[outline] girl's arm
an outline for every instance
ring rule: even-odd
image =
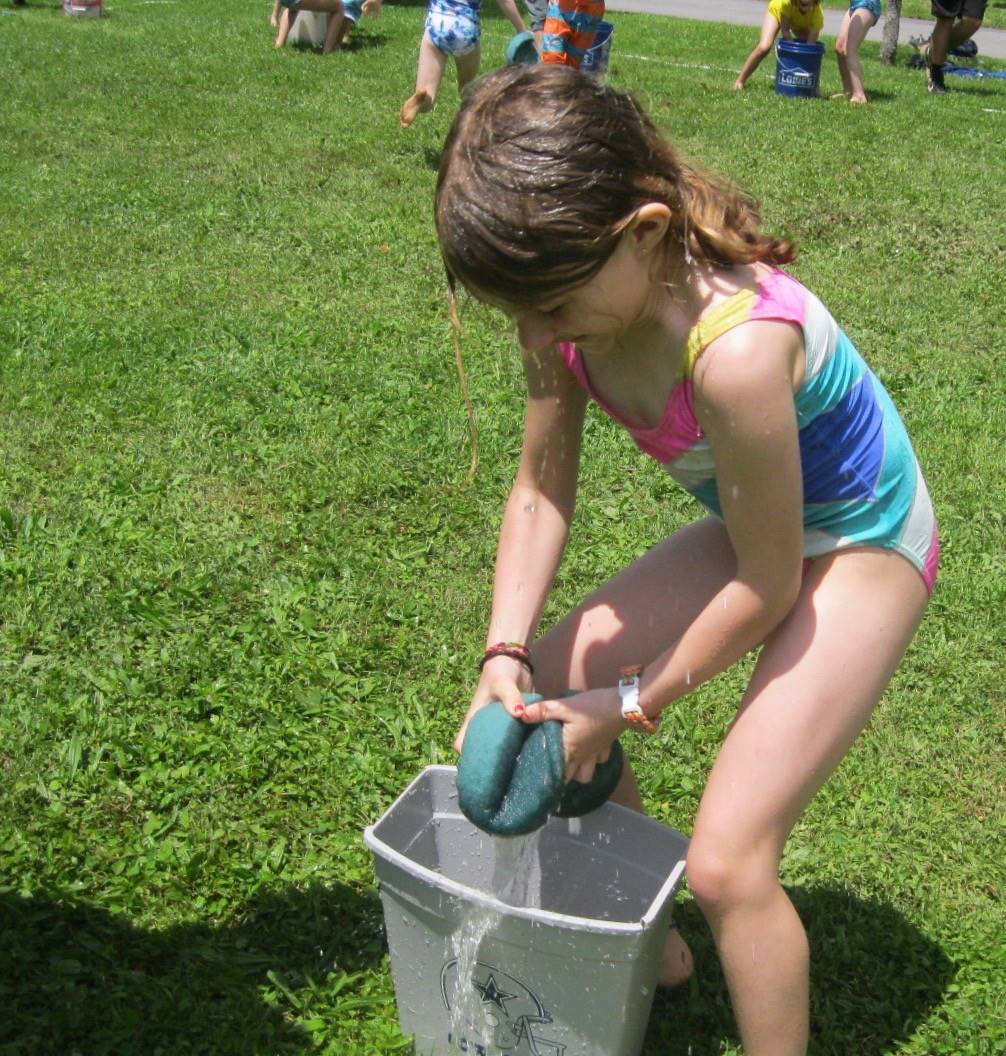
[[[641,678],[639,702],[647,716],[654,717],[669,704],[726,669],[761,642],[788,613],[798,594],[802,577],[803,493],[797,425],[793,394],[803,354],[803,341],[798,329],[786,323],[758,321],[739,326],[711,343],[702,355],[694,375],[696,409],[715,456],[719,494],[725,522],[738,562],[735,576],[711,600],[684,633],[657,657],[638,656],[636,662],[646,665]],[[526,708],[526,719],[534,723],[550,717],[563,722],[568,776],[588,781],[595,763],[606,757],[612,740],[625,730],[616,685],[579,694],[568,700],[544,701]]]
[[[791,42],[794,38],[791,23],[788,17],[784,15],[781,20],[780,24],[781,36],[786,40]]]
[[[724,670],[765,639],[791,608],[800,589],[803,555],[803,487],[794,396],[795,380],[803,366],[803,340],[798,328],[786,323],[762,321],[738,326],[710,344],[699,361],[694,376],[697,414],[714,452],[721,510],[738,562],[735,576],[710,602],[680,639],[649,664],[641,683],[641,705],[650,716]]]
[[[528,390],[522,451],[518,471],[504,511],[497,552],[492,609],[486,645],[509,640],[531,644],[566,545],[575,505],[582,427],[588,397],[567,368],[557,347],[540,353],[525,356],[524,364]],[[459,751],[470,715],[490,701],[498,698],[513,713],[523,691],[532,689],[527,669],[517,661],[501,655],[485,665],[470,708],[455,744]]]
[[[526,31],[526,26],[514,0],[498,0],[498,4],[503,12],[512,24],[518,33]]]
[[[772,49],[780,29],[780,23],[769,9],[764,16],[759,41],[747,58],[733,86],[735,90],[741,90],[764,58]]]

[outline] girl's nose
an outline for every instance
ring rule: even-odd
[[[529,311],[518,316],[517,320],[518,338],[523,349],[528,352],[540,351],[553,345],[558,338],[555,329],[547,318],[541,312]]]

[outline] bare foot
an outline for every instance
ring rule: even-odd
[[[428,92],[419,90],[415,92],[403,105],[400,112],[400,123],[402,128],[408,128],[414,121],[417,115],[422,112],[429,112],[433,107],[433,101]]]
[[[661,968],[658,977],[658,986],[670,988],[681,985],[690,979],[694,971],[694,964],[691,951],[687,944],[680,935],[676,928],[672,928],[665,943]]]
[[[732,89],[735,91],[739,91],[744,90],[745,86],[739,79],[734,82]]]
[[[868,100],[865,94],[861,96],[853,95],[852,94],[849,98],[850,103],[858,104],[862,104],[864,105],[868,103]]]

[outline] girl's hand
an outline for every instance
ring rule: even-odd
[[[575,780],[585,783],[591,781],[596,765],[609,759],[612,743],[624,732],[625,723],[621,715],[619,696],[616,687],[582,692],[572,697],[544,701],[526,706],[522,717],[525,721],[535,723],[554,718],[563,724],[563,739],[566,763],[565,780]]]
[[[479,683],[462,725],[455,739],[454,746],[456,752],[461,753],[467,726],[476,712],[494,700],[499,700],[510,714],[519,718],[524,708],[522,692],[532,692],[533,685],[530,673],[525,665],[505,655],[499,655],[485,662]]]

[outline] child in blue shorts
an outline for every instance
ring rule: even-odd
[[[859,47],[869,31],[879,19],[881,12],[881,0],[851,0],[844,17],[836,43],[836,55],[844,93],[851,103],[864,104],[868,102],[864,87],[862,68],[859,55]]]
[[[421,42],[415,92],[403,105],[400,112],[400,123],[403,128],[411,126],[418,114],[432,110],[441,83],[448,58],[453,56],[456,65],[459,92],[478,74],[480,63],[481,16],[482,0],[430,0],[424,32]],[[525,25],[514,0],[497,0],[499,6],[519,34],[525,31]]]

